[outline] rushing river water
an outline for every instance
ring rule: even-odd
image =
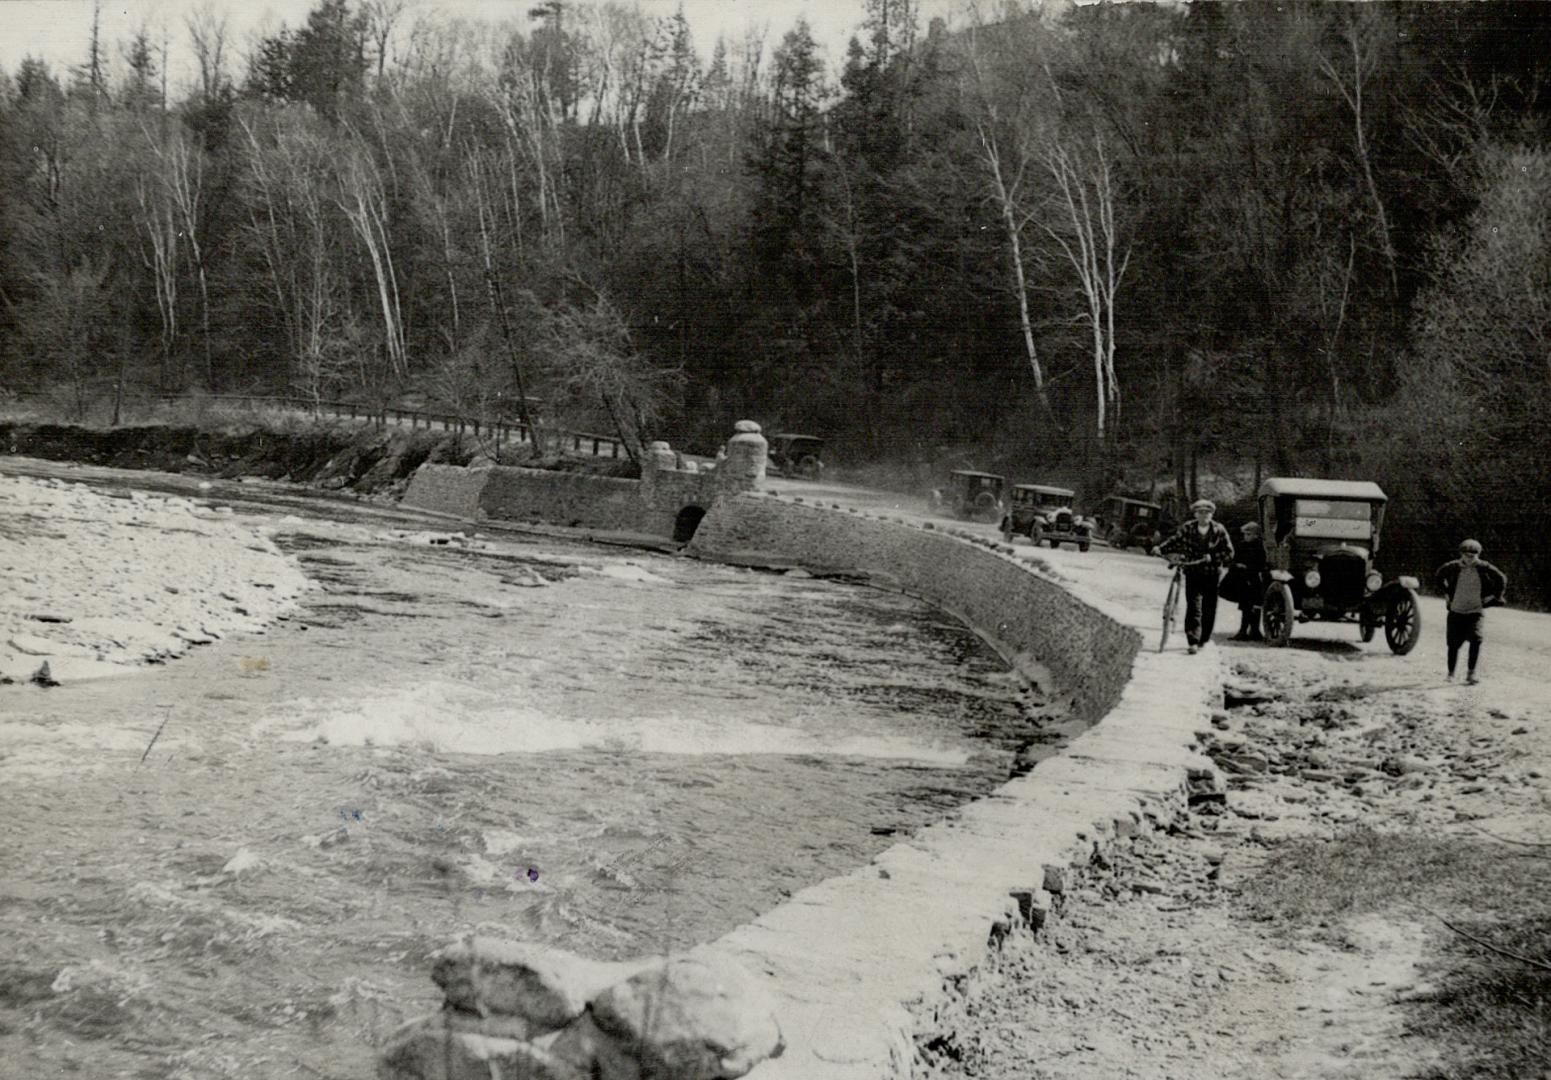
[[[99,953],[102,927],[111,928],[117,961],[141,970],[161,955],[154,977],[176,1007],[159,1042],[146,1015],[127,1019],[167,1048],[208,1030],[249,1038],[254,1000],[302,1001],[318,983],[355,979],[410,1007],[436,1000],[425,973],[427,952],[469,927],[549,942],[598,957],[619,957],[709,941],[808,885],[853,868],[923,824],[1002,783],[1018,745],[1055,739],[1060,729],[1038,723],[1039,703],[973,633],[917,601],[861,587],[543,537],[427,535],[425,522],[228,484],[209,496],[270,519],[276,540],[321,585],[292,618],[261,638],[217,643],[156,671],[35,697],[34,735],[9,743],[28,809],[6,823],[4,856],[29,869],[27,887],[0,906],[0,947],[50,969]],[[314,1051],[287,1042],[280,1059],[338,1063],[354,1044],[343,1030]],[[137,764],[148,716],[169,718],[152,757]],[[220,977],[210,982],[211,948],[221,954]],[[53,926],[43,937],[30,928],[41,915]]]

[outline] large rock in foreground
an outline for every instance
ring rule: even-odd
[[[470,935],[438,953],[432,976],[445,992],[445,1008],[397,1030],[378,1060],[381,1080],[533,1080],[734,1080],[784,1049],[771,995],[731,957],[705,946],[682,955],[620,963],[594,962],[550,947]]]
[[[595,962],[545,945],[470,935],[438,952],[431,977],[444,990],[447,1007],[484,1016],[516,1018],[526,1022],[528,1037],[558,1030],[580,1016],[589,1001],[609,987],[661,962],[656,958],[620,963]]]
[[[743,1076],[765,1058],[779,1056],[784,1047],[771,996],[734,959],[708,948],[701,948],[637,974],[603,991],[591,1003],[588,1011],[600,1030],[618,1042],[641,1067],[643,1076],[691,1080],[724,1080]]]

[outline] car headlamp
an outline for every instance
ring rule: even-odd
[[[1374,592],[1379,590],[1383,584],[1383,579],[1381,574],[1376,571],[1372,571],[1367,576],[1365,581],[1366,587],[1369,592]]]
[[[1317,588],[1321,581],[1321,575],[1317,569],[1311,569],[1304,575],[1304,582],[1306,586],[1311,589]]]

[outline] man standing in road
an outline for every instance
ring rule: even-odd
[[[1233,561],[1234,548],[1226,528],[1214,519],[1215,503],[1207,499],[1199,499],[1190,506],[1195,520],[1184,523],[1155,549],[1155,553],[1178,552],[1185,567],[1186,614],[1185,627],[1188,654],[1195,654],[1200,646],[1210,642],[1215,619],[1219,573],[1221,567]]]
[[[1459,650],[1464,643],[1469,642],[1466,683],[1474,685],[1478,682],[1477,668],[1483,639],[1484,610],[1504,602],[1507,578],[1498,568],[1480,558],[1483,546],[1475,539],[1467,539],[1459,546],[1460,557],[1443,565],[1437,572],[1437,581],[1446,599],[1447,680],[1454,680]]]

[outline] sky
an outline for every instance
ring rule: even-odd
[[[160,40],[163,24],[170,30],[171,54],[170,79],[175,83],[189,76],[191,62],[184,23],[188,15],[203,5],[228,16],[229,33],[239,56],[246,52],[247,41],[259,31],[301,25],[317,0],[102,0],[102,33],[118,71],[123,67],[116,47],[145,25],[152,40]],[[834,69],[842,62],[847,39],[861,24],[864,0],[634,0],[648,15],[669,16],[682,4],[698,48],[706,53],[719,34],[738,39],[747,28],[765,26],[773,44],[802,16],[806,18]],[[47,61],[58,72],[82,61],[88,49],[93,0],[0,0],[0,68],[13,74],[22,59],[31,54]],[[534,0],[409,0],[411,12],[432,12],[443,15],[494,21],[517,19],[523,22]],[[919,0],[921,33],[933,15],[943,15],[954,23],[966,0]]]

